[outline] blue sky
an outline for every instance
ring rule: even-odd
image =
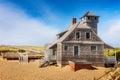
[[[65,28],[71,24],[71,19],[72,17],[76,17],[78,22],[79,21],[81,21],[78,19],[88,11],[91,11],[100,17],[98,25],[98,35],[107,43],[113,46],[120,46],[120,38],[119,34],[120,30],[120,0],[0,0],[0,43],[1,45],[5,44],[10,45],[45,45],[43,44],[53,41],[57,33],[61,32]]]

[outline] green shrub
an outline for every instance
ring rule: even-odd
[[[18,51],[18,52],[23,53],[27,51],[21,49],[19,50]]]

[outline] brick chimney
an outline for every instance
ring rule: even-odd
[[[76,23],[76,18],[72,18],[72,25]]]

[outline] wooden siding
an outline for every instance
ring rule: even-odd
[[[91,52],[91,44],[66,44],[69,46],[69,50],[67,51],[62,51],[62,59],[63,63],[67,63],[66,62],[73,59],[86,60],[93,63],[103,63],[103,45],[101,44],[97,45],[99,44],[95,45],[97,46],[97,51],[95,51]],[[80,47],[79,54],[81,55],[78,56],[74,56],[73,50],[74,52],[73,47],[75,45],[81,46]],[[64,49],[64,44],[62,46]]]
[[[74,40],[81,41],[102,41],[99,39],[100,38],[96,36],[93,31],[90,30],[92,29],[80,29],[78,28],[74,30],[64,41],[76,41]],[[77,32],[79,30],[81,33],[81,38],[80,39],[76,39],[75,34],[76,30]],[[90,32],[90,39],[86,39],[86,32]]]

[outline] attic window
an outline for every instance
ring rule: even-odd
[[[76,39],[80,39],[80,31],[76,31]]]
[[[86,39],[90,39],[90,32],[86,32]]]

